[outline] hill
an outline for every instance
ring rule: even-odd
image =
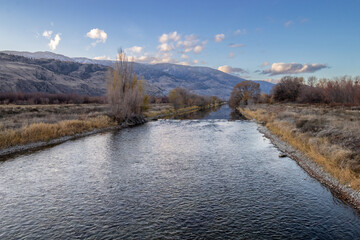
[[[41,91],[47,91],[75,92],[81,94],[100,95],[105,93],[104,75],[106,71],[107,67],[113,67],[114,62],[109,60],[96,60],[85,58],[72,58],[50,52],[37,52],[33,53],[27,52],[3,51],[0,57],[0,80],[1,92],[5,91],[2,86],[6,86],[7,90],[33,91],[37,89]],[[157,95],[167,95],[170,90],[179,86],[185,88],[189,89],[201,95],[215,95],[222,98],[228,98],[234,85],[244,80],[244,79],[208,67],[188,66],[164,63],[160,64],[146,64],[134,63],[134,70],[139,76],[143,76],[147,81],[146,92]],[[260,87],[263,92],[269,93],[274,84],[263,81],[257,81],[260,85]],[[12,67],[3,72],[4,66],[4,61],[10,61],[11,56],[5,57],[6,54],[11,54],[12,58],[11,63]],[[32,71],[24,71],[19,79],[16,69],[18,67],[21,73],[25,68]],[[41,83],[45,86],[40,88]],[[13,58],[19,56],[24,58]],[[52,68],[47,67],[51,64]],[[29,75],[31,76],[26,76],[25,72]]]

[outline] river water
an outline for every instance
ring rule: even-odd
[[[358,239],[360,235],[360,218],[357,212],[334,197],[325,187],[309,176],[291,158],[279,158],[277,149],[258,131],[256,123],[248,121],[231,121],[230,110],[225,106],[215,112],[205,112],[186,117],[191,120],[161,120],[133,128],[90,136],[61,144],[56,146],[14,157],[0,163],[0,239],[194,239]]]

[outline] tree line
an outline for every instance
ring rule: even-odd
[[[243,81],[234,86],[233,90],[230,97],[229,102],[230,107],[235,108],[242,105],[246,105],[250,103],[264,103],[287,102],[295,103],[318,104],[340,105],[355,106],[360,106],[360,77],[355,77],[345,76],[338,78],[329,79],[325,78],[318,79],[315,77],[310,77],[306,80],[302,77],[284,76],[286,77],[281,78],[280,82],[274,86],[270,94],[260,93],[260,85],[252,81]]]
[[[103,104],[107,101],[105,97],[101,97],[95,96],[95,97],[84,95],[72,94],[58,93],[54,94],[46,93],[38,93],[40,92],[32,93],[10,92],[8,93],[0,93],[0,104],[9,104],[26,105],[49,104],[92,104],[96,103],[99,104]]]
[[[206,106],[218,104],[222,101],[218,97],[214,96],[205,96],[196,94],[186,89],[179,87],[177,87],[169,92],[169,94],[168,98],[170,103],[173,104],[174,108],[177,109],[186,107],[191,106],[197,106],[205,108]]]

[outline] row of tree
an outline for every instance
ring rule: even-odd
[[[284,102],[305,103],[312,104],[316,103],[320,104],[347,105],[356,106],[360,105],[360,77],[354,77],[345,76],[340,78],[328,79],[324,78],[318,79],[315,77],[310,77],[306,80],[302,77],[284,76],[279,83],[274,86],[270,94],[260,93],[260,88],[259,84],[251,81],[243,81],[234,86],[229,102],[230,107],[234,108],[251,103],[263,103]]]
[[[360,77],[354,77],[344,76],[340,78],[328,79],[324,78],[318,79],[314,77],[309,77],[306,82],[305,79],[301,77],[294,77],[289,76],[281,78],[281,82],[274,86],[272,93],[272,100],[279,102],[287,102],[310,103],[335,104],[348,105],[360,105]]]
[[[0,104],[10,104],[25,105],[48,104],[87,104],[94,103],[103,104],[107,101],[105,97],[92,97],[84,95],[72,94],[64,94],[34,93],[29,93],[11,92],[9,93],[0,93]]]
[[[196,106],[205,107],[211,105],[219,104],[221,101],[218,97],[214,96],[204,96],[193,93],[186,89],[179,87],[170,91],[169,96],[168,98],[170,103],[172,103],[175,109],[183,108],[185,107],[192,106]]]

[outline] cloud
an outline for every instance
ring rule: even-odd
[[[276,84],[280,82],[281,80],[281,78],[273,79],[275,78],[266,78],[268,79],[264,79],[264,81]]]
[[[229,74],[233,73],[237,74],[238,73],[246,73],[248,72],[241,68],[234,68],[230,66],[226,65],[218,67],[218,70]]]
[[[144,48],[140,46],[133,46],[133,47],[125,49],[126,52],[135,53],[140,53],[142,52]]]
[[[235,35],[241,35],[239,34],[243,35],[247,34],[247,30],[245,29],[239,29],[235,31],[234,34]]]
[[[97,60],[111,60],[111,58],[106,56],[97,56],[99,57],[95,57],[92,59]]]
[[[242,44],[231,44],[233,43],[229,44],[229,47],[232,48],[244,47],[246,45]]]
[[[107,34],[104,30],[101,30],[97,28],[93,28],[95,29],[91,29],[86,35],[88,37],[92,39],[96,39],[96,41],[92,43],[92,46],[95,47],[97,43],[101,43],[99,42],[105,43],[107,39],[108,35]]]
[[[165,43],[163,43],[159,45],[158,48],[159,50],[163,52],[167,52],[170,51],[174,49],[174,46],[171,44]]]
[[[175,30],[174,32],[166,34],[165,33],[163,34],[159,37],[159,42],[162,43],[166,43],[170,41],[172,41],[176,42],[180,40],[181,36],[182,35],[178,34]]]
[[[198,45],[194,47],[193,52],[197,54],[198,54],[203,50],[204,46],[202,45]]]
[[[215,42],[221,42],[225,39],[225,35],[223,34],[217,34],[217,36],[216,34],[214,38]]]
[[[185,54],[182,54],[181,57],[183,59],[188,59],[190,57]]]
[[[275,75],[284,74],[293,74],[308,73],[312,73],[328,67],[326,64],[320,64],[316,63],[312,64],[289,63],[273,63],[270,68],[271,69],[264,70],[263,69],[262,74],[267,74],[271,76]]]
[[[59,44],[61,40],[60,35],[59,33],[55,35],[54,39],[51,39],[48,45],[51,50],[55,50]]]
[[[53,31],[49,30],[45,30],[42,35],[44,37],[48,39],[50,39],[52,35]]]
[[[182,47],[185,54],[186,53],[193,52],[197,54],[198,54],[203,51],[204,48],[207,43],[207,41],[204,41],[200,43],[198,42],[200,41],[196,35],[192,34],[191,35],[187,35],[183,41],[178,41],[177,45],[175,46],[180,47]]]
[[[235,57],[235,53],[234,52],[230,52],[228,56],[230,58],[234,58]]]
[[[286,27],[290,27],[290,24],[291,26],[294,22],[290,20],[284,23],[285,28]]]

